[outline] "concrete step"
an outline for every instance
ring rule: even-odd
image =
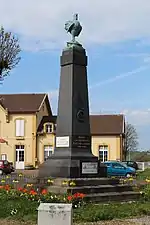
[[[131,191],[127,191],[125,192],[115,192],[105,193],[89,194],[86,195],[85,200],[89,202],[98,202],[96,203],[103,202],[120,202],[120,201],[124,202],[136,200],[139,200],[140,196],[140,193],[139,192]]]
[[[78,192],[86,194],[99,193],[116,192],[132,191],[133,190],[133,186],[126,184],[118,184],[116,185],[103,185],[91,186],[87,186],[77,187],[79,186],[71,187],[66,187],[54,186],[50,186],[48,187],[48,191],[56,193],[69,193],[73,194]]]
[[[120,182],[118,178],[113,178],[115,179],[109,178],[84,178],[68,179],[57,178],[55,179],[54,180],[54,185],[58,186],[62,186],[60,185],[62,184],[64,180],[69,181],[70,181],[70,180],[75,182],[76,186],[90,186],[105,185],[110,185],[108,184],[112,185],[119,184],[119,182]]]
[[[67,191],[67,192],[71,192],[73,194],[78,192],[86,194],[95,193],[104,193],[113,192],[117,192],[132,191],[133,189],[133,187],[129,185],[125,184],[125,185],[118,184],[116,185],[102,185],[92,186],[76,187],[71,188],[69,187]]]

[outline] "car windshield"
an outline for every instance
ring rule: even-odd
[[[127,169],[128,165],[127,167],[126,163],[122,162],[119,162],[120,165],[126,167]]]

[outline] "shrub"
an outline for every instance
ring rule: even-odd
[[[145,185],[141,191],[141,193],[145,201],[150,201],[150,184],[148,183],[149,184]]]

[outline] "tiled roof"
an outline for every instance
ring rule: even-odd
[[[118,114],[120,115],[90,115],[90,120],[91,134],[94,135],[117,135],[124,134],[124,115]],[[38,131],[41,132],[43,128],[44,123],[49,122],[56,123],[57,117],[58,116],[44,116],[39,126]]]
[[[47,94],[44,93],[40,94],[0,94],[0,104],[11,113],[24,113],[37,112],[39,109],[41,105],[45,98],[49,99],[48,98]],[[49,104],[49,101],[46,102]],[[50,109],[50,106],[49,107]]]

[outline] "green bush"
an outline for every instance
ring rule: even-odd
[[[146,201],[150,201],[150,184],[148,184],[144,186],[141,191],[143,199]]]

